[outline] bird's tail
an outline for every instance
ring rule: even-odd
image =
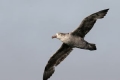
[[[88,43],[87,48],[89,50],[97,50],[96,45],[92,43]]]

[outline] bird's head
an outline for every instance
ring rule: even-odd
[[[53,38],[51,39],[55,38],[60,39],[65,36],[65,33],[57,33],[51,37]]]

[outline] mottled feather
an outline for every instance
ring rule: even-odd
[[[51,74],[53,74],[55,70],[55,65],[56,67],[59,63],[60,65],[60,61],[61,62],[69,55],[72,50],[72,48],[67,45],[63,43],[61,47],[59,49],[49,60],[46,66],[44,71],[43,80],[48,80],[46,79],[51,78],[49,77],[53,75]]]
[[[83,38],[84,38],[86,34],[90,31],[96,22],[98,18],[99,19],[104,18],[104,17],[107,13],[109,9],[106,9],[99,11],[90,15],[84,19],[83,20],[77,29],[72,32],[73,35],[79,36]]]

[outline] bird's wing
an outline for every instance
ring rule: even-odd
[[[59,63],[60,65],[60,61],[61,63],[70,53],[73,49],[67,45],[63,43],[62,45],[58,50],[49,60],[45,68],[43,76],[43,80],[46,80],[51,77],[55,70],[55,65],[56,67]]]
[[[104,17],[107,13],[109,9],[106,9],[102,10],[92,14],[85,18],[83,20],[77,29],[72,32],[73,35],[79,36],[83,38],[84,38],[87,33],[91,30],[95,23],[97,19],[99,19],[104,18]]]

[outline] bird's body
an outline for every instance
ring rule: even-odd
[[[43,76],[43,80],[46,80],[51,77],[55,70],[55,66],[56,66],[66,58],[70,53],[73,49],[74,48],[78,48],[82,49],[91,50],[89,51],[95,50],[97,49],[95,44],[87,42],[88,41],[84,40],[85,35],[91,30],[95,23],[96,23],[97,19],[101,19],[104,18],[104,17],[107,13],[109,9],[106,9],[99,11],[88,16],[82,21],[78,28],[73,31],[69,33],[57,33],[56,35],[52,36],[52,38],[56,38],[63,42],[62,46],[57,50],[49,60],[45,68]]]
[[[63,33],[64,35],[63,37],[62,34],[60,40],[64,43],[74,48],[75,47],[79,46],[79,45],[83,39],[81,37],[77,37],[72,35],[69,33]]]
[[[88,42],[84,40],[84,38],[79,37],[81,36],[75,36],[71,34],[73,33],[58,33],[56,34],[58,38],[58,39],[62,41],[64,43],[68,45],[73,48],[77,48],[89,50],[96,50],[96,46],[94,45],[90,45],[93,43],[88,43]],[[93,47],[94,47],[94,48],[93,49]]]

